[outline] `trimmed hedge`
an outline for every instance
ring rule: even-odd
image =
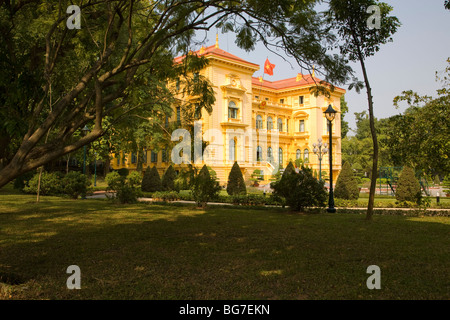
[[[154,192],[152,196],[152,199],[155,201],[165,201],[163,202],[171,201],[180,200],[181,198],[179,193],[175,191],[165,191],[161,192]]]

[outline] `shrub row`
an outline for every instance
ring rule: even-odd
[[[218,195],[211,200],[214,202],[223,203],[239,205],[261,206],[266,205],[274,205],[285,206],[285,200],[281,198],[276,198],[274,195],[266,196],[255,194],[248,194],[246,195],[236,195],[232,196],[228,195]],[[179,199],[187,201],[194,201],[194,197],[190,191],[189,193],[185,193],[179,194]]]
[[[180,200],[181,198],[179,193],[175,191],[171,191],[161,192],[157,191],[159,192],[154,192],[152,195],[153,200],[156,201],[165,201],[163,202],[171,201]]]

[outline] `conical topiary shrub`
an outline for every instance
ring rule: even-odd
[[[221,188],[218,183],[210,174],[208,169],[206,165],[204,165],[198,174],[196,174],[191,185],[192,194],[198,206],[205,207],[207,202],[217,196]]]
[[[162,189],[165,191],[176,191],[175,188],[175,181],[176,175],[175,170],[174,170],[172,165],[170,165],[166,170],[163,176],[162,181]]]
[[[144,192],[151,192],[162,191],[162,186],[160,177],[155,165],[151,169],[148,167],[145,172],[142,181],[141,186],[141,190]]]
[[[409,167],[404,167],[398,181],[397,187],[396,189],[395,196],[398,201],[408,201],[418,203],[420,203],[421,197],[421,189],[420,184],[418,180],[415,176],[414,170]]]
[[[272,189],[276,189],[278,194],[284,197],[287,197],[290,191],[291,185],[289,185],[288,181],[290,181],[291,176],[296,174],[296,170],[292,162],[289,162],[289,163],[284,170],[284,171],[279,181],[272,182],[270,185]]]
[[[246,193],[246,188],[244,179],[241,171],[239,166],[237,162],[235,162],[229,174],[227,186],[227,193],[230,195],[245,195]]]
[[[341,171],[338,177],[335,188],[334,195],[337,198],[349,200],[355,200],[359,198],[359,190],[357,181],[354,177],[350,164],[347,161],[343,166]]]

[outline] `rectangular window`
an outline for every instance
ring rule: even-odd
[[[179,91],[180,89],[180,79],[177,79],[176,82],[176,90]]]
[[[181,121],[181,108],[179,107],[176,108],[177,118],[177,122],[180,123]]]
[[[169,118],[166,114],[165,119],[165,127],[167,128],[169,124]]]
[[[299,96],[299,105],[300,105],[304,104],[304,96]]]
[[[284,104],[284,99],[280,99],[280,104]]]
[[[194,74],[193,79],[195,83],[197,83],[199,79],[199,73],[197,72],[195,73]]]
[[[230,119],[237,119],[237,110],[238,109],[229,107],[229,111],[228,116]]]
[[[132,153],[131,158],[131,163],[134,164],[137,162],[137,158],[135,153]]]
[[[257,95],[255,95],[255,99],[259,99],[259,96]]]
[[[305,120],[300,120],[299,125],[299,132],[305,132]]]
[[[286,132],[289,132],[289,119],[286,119]]]
[[[163,149],[165,150],[162,150],[162,162],[165,162],[163,163],[167,162],[167,149]]]
[[[157,152],[154,152],[152,149],[151,154],[151,161],[152,163],[156,163],[157,161]]]
[[[120,165],[120,154],[116,154],[115,156],[117,161],[117,165]]]

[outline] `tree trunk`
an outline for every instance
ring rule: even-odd
[[[361,54],[359,56],[365,83],[367,94],[369,109],[369,121],[373,144],[373,159],[371,179],[369,197],[366,219],[371,221],[373,214],[374,200],[376,187],[376,183],[378,168],[378,144],[375,126],[374,116],[373,109],[373,99],[370,85],[365,66],[364,60]]]
[[[70,154],[67,155],[66,168],[66,174],[68,174],[69,170],[70,155]]]
[[[37,195],[36,202],[39,202],[40,200],[40,191],[41,179],[43,170],[43,166],[41,166],[39,173],[38,182],[37,191]]]
[[[106,176],[110,171],[110,164],[111,160],[110,160],[109,156],[105,159],[104,168],[104,177],[106,177]]]

